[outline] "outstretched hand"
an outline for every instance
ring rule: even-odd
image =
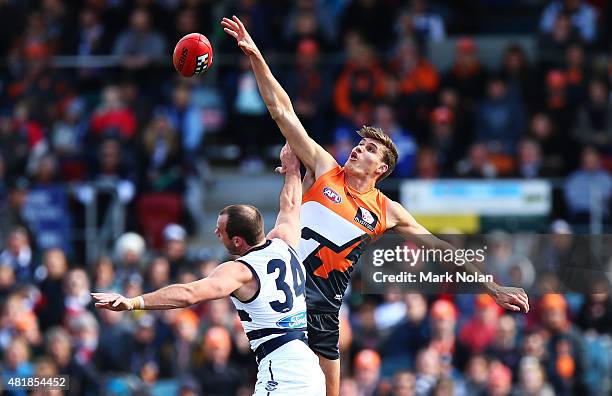
[[[96,300],[95,306],[98,308],[108,309],[114,311],[134,310],[134,305],[129,298],[123,296],[117,293],[91,293],[92,297]]]
[[[528,313],[529,309],[529,304],[528,297],[524,290],[521,288],[497,286],[490,295],[495,299],[496,303],[502,307],[511,311]]]
[[[282,148],[280,154],[281,166],[276,168],[275,171],[279,173],[283,174],[287,172],[287,170],[297,170],[299,173],[300,165],[300,160],[295,154],[290,147],[287,142]]]
[[[231,19],[224,17],[221,22],[224,31],[228,34],[236,39],[238,45],[241,49],[247,56],[258,55],[259,51],[253,40],[244,26],[244,25],[237,16],[233,15]]]

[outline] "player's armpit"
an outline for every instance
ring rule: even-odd
[[[387,198],[387,207],[386,211],[387,215],[387,229],[395,232],[405,237],[419,235],[432,235],[427,229],[417,222],[415,218],[400,204],[397,202]]]

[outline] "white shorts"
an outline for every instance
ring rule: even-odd
[[[293,340],[275,350],[259,362],[257,380],[253,396],[325,396],[326,392],[324,375],[319,365],[318,358],[302,340]]]

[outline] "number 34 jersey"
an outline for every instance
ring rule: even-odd
[[[338,312],[348,285],[353,267],[363,252],[368,242],[383,234],[386,229],[386,207],[387,197],[375,187],[364,193],[357,192],[345,183],[345,168],[338,166],[319,177],[303,196],[301,211],[301,239],[298,252],[305,266],[307,275],[306,288],[306,299],[308,310],[315,312]]]
[[[259,356],[264,349],[270,350],[272,345],[277,348],[279,343],[283,344],[294,339],[305,339],[306,331],[305,274],[303,266],[299,260],[295,251],[283,240],[275,238],[260,246],[254,248],[236,260],[246,265],[257,279],[260,286],[258,291],[249,301],[241,301],[231,295],[231,299],[237,310],[253,351]]]

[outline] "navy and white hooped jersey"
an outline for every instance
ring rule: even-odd
[[[249,267],[259,282],[259,290],[249,301],[241,301],[232,295],[231,299],[237,310],[252,349],[256,354],[258,362],[266,355],[285,343],[296,339],[305,340],[307,324],[305,294],[305,270],[296,253],[287,243],[280,239],[275,238],[258,247],[251,249],[247,254],[236,260],[243,263]]]

